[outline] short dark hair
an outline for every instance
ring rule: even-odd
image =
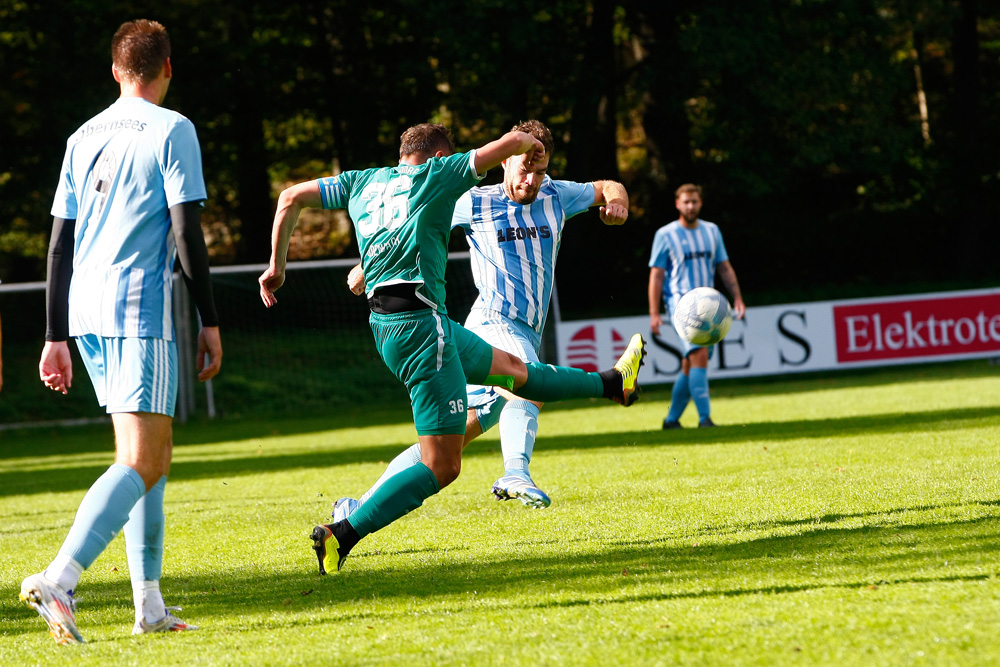
[[[442,124],[424,123],[409,127],[400,137],[400,157],[418,154],[432,157],[437,151],[442,151],[449,155],[455,152],[450,131]]]
[[[675,201],[680,198],[683,193],[696,193],[700,199],[703,199],[702,190],[701,186],[690,183],[679,186],[675,192]]]
[[[158,22],[145,19],[139,19],[122,24],[116,32],[112,40],[112,61],[119,74],[126,79],[146,84],[154,80],[160,72],[171,52],[170,39],[164,26]]]
[[[542,122],[532,119],[533,120],[523,121],[515,125],[511,131],[517,131],[524,132],[539,140],[543,144],[546,154],[551,155],[554,149],[554,141],[551,131]]]

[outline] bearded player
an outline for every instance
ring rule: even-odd
[[[511,131],[524,132],[539,140],[545,148],[544,157],[531,160],[522,154],[503,160],[504,178],[501,184],[473,188],[457,201],[451,227],[464,229],[469,244],[473,275],[479,294],[464,325],[495,348],[511,353],[526,362],[536,362],[553,288],[556,262],[566,221],[594,206],[601,206],[600,217],[606,225],[622,225],[628,217],[628,196],[623,184],[608,180],[585,183],[551,179],[547,174],[554,143],[550,130],[541,122],[533,119],[516,125]],[[530,477],[529,467],[536,439],[541,402],[525,400],[499,387],[469,385],[465,447],[475,438],[499,424],[504,473],[491,487],[497,500],[518,499],[530,508],[546,508],[552,500]],[[418,442],[395,458],[373,487],[358,500],[343,498],[337,501],[334,517],[339,520],[349,515],[388,478],[422,459]],[[363,274],[356,268],[349,279],[351,290],[359,294],[364,291]]]

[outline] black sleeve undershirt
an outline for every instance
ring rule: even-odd
[[[210,277],[208,253],[200,222],[200,204],[196,202],[189,202],[173,206],[169,209],[181,273],[200,314],[202,326],[207,327],[219,326]]]
[[[200,314],[203,326],[218,326],[218,317],[215,307],[210,278],[207,249],[200,224],[200,208],[198,202],[190,202],[171,207],[170,214],[181,272]],[[69,290],[73,272],[73,257],[75,221],[56,217],[53,222],[47,260],[46,303],[47,323],[45,341],[64,341],[68,339],[68,312]]]
[[[54,217],[47,259],[46,303],[47,325],[45,340],[57,342],[68,340],[68,311],[69,289],[73,271],[73,260],[75,221]]]

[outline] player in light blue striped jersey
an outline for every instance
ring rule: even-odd
[[[479,294],[464,325],[493,346],[527,361],[536,363],[553,287],[556,262],[566,221],[592,207],[601,205],[600,216],[606,225],[623,225],[628,215],[628,195],[622,184],[608,180],[584,183],[551,179],[547,173],[554,144],[550,131],[541,121],[531,120],[516,125],[512,131],[527,132],[545,145],[545,157],[529,161],[518,155],[503,161],[504,179],[500,184],[472,188],[457,201],[451,227],[464,229],[470,247],[472,272]],[[528,470],[537,434],[539,410],[543,403],[524,400],[501,388],[469,385],[465,444],[499,423],[504,473],[491,487],[497,500],[518,499],[531,508],[549,507],[550,497],[534,483]],[[350,498],[339,499],[334,518],[344,518],[368,498],[389,476],[421,459],[419,442],[398,456],[372,488],[358,502]],[[354,271],[350,289],[359,295],[364,289],[361,275]]]
[[[108,108],[90,119],[69,138],[52,210],[54,218],[48,260],[46,341],[39,364],[40,378],[49,389],[67,394],[74,376],[67,338],[74,337],[100,403],[112,417],[116,445],[115,462],[88,490],[58,554],[44,571],[24,579],[19,597],[41,615],[57,643],[83,642],[75,621],[73,595],[80,577],[121,529],[124,533],[136,615],[132,634],[195,629],[174,616],[160,594],[164,528],[163,496],[171,459],[172,423],[177,392],[177,353],[172,320],[172,278],[176,256],[202,318],[198,354],[199,380],[208,380],[220,370],[222,348],[209,274],[208,255],[200,223],[200,204],[206,197],[199,144],[193,124],[180,114],[161,107],[172,77],[169,36],[162,24],[144,19],[123,23],[112,39],[112,74],[120,86],[120,97]]]
[[[717,273],[732,298],[735,318],[743,318],[745,307],[735,272],[730,261],[718,225],[698,218],[702,206],[701,187],[693,184],[679,186],[675,194],[675,205],[680,215],[679,219],[660,228],[655,235],[649,264],[650,270],[648,296],[651,331],[658,335],[663,322],[661,314],[661,299],[666,304],[668,316],[685,293],[697,287],[713,287]],[[695,346],[680,338],[684,354],[681,371],[673,387],[671,407],[663,423],[663,429],[681,428],[679,420],[692,397],[698,410],[700,427],[714,426],[711,416],[707,370],[710,348]]]

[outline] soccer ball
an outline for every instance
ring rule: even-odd
[[[684,294],[677,304],[672,316],[675,328],[680,336],[693,345],[704,346],[714,345],[723,339],[729,331],[732,323],[732,309],[727,299],[718,291],[709,287],[698,287]]]

